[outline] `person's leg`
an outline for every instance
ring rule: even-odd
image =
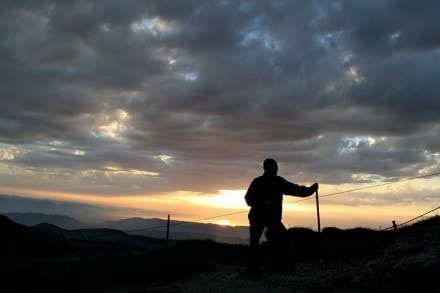
[[[282,270],[287,268],[288,260],[288,235],[287,230],[280,220],[276,222],[272,222],[268,227],[268,231],[274,246],[274,261],[277,268]]]
[[[259,260],[260,256],[259,250],[260,250],[259,244],[260,238],[263,232],[264,228],[264,224],[259,221],[251,221],[250,224],[250,248],[249,265],[250,269],[258,269]]]

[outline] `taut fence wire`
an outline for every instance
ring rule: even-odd
[[[390,185],[397,184],[403,182],[433,177],[440,175],[440,171],[436,173],[434,173],[418,176],[408,178],[393,182],[389,182],[372,185],[353,189],[322,195],[318,196],[321,198],[333,196],[363,190],[375,188]],[[225,217],[233,215],[240,214],[248,212],[248,210],[243,210],[234,212],[196,219],[192,221],[185,221],[169,224],[169,227],[173,227],[183,225],[197,223],[203,221]],[[129,230],[123,231],[128,233],[167,228],[167,225],[160,225],[162,226],[151,227],[139,229]],[[437,207],[425,213],[405,222],[396,226],[401,226],[411,222],[422,217],[439,209],[440,207]],[[304,201],[316,199],[313,197],[309,197],[301,199],[298,200],[285,202],[285,204],[291,204]],[[387,230],[394,227],[390,227],[383,230]]]

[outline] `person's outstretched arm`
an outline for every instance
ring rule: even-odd
[[[308,187],[299,185],[289,182],[286,180],[284,180],[284,188],[283,193],[286,195],[290,195],[300,197],[305,197],[309,196],[313,194],[317,191],[319,186],[318,183],[314,183],[314,184]]]

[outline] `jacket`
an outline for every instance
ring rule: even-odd
[[[247,205],[251,207],[250,216],[255,217],[260,217],[266,220],[273,220],[277,221],[282,219],[282,209],[283,195],[291,195],[301,197],[307,197],[315,192],[314,188],[302,186],[292,183],[280,176],[264,173],[263,175],[254,179],[251,183],[246,193],[245,198]]]

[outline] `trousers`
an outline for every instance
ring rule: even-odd
[[[287,230],[280,220],[275,219],[271,219],[262,215],[259,218],[258,214],[249,213],[250,233],[250,255],[249,264],[252,269],[258,266],[261,258],[259,241],[265,228],[268,230],[265,235],[268,240],[273,243],[274,249],[274,260],[275,264],[281,266],[285,264],[287,255],[288,241],[288,237]]]

